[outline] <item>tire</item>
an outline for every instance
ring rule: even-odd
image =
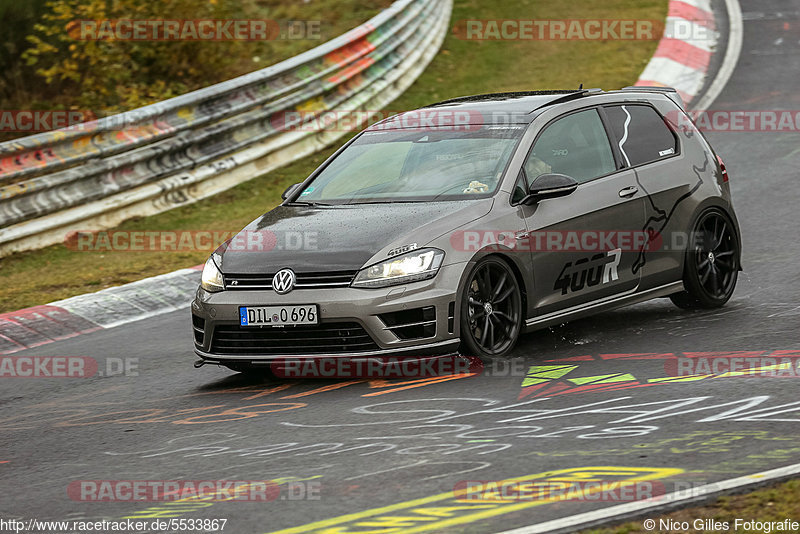
[[[521,291],[515,274],[506,262],[496,257],[488,257],[479,261],[470,272],[463,290],[460,309],[460,327],[462,346],[462,352],[469,356],[476,356],[485,361],[505,356],[512,350],[518,339],[522,328],[523,313]]]
[[[737,281],[740,262],[740,250],[737,233],[731,219],[721,210],[715,208],[703,213],[698,220],[691,235],[691,240],[685,253],[684,280],[685,291],[670,295],[670,300],[681,309],[710,309],[722,307],[732,296]]]

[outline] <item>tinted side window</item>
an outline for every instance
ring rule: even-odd
[[[580,183],[613,172],[616,168],[609,141],[597,110],[592,109],[568,115],[547,126],[536,141],[524,167],[529,185],[539,175],[549,173],[558,173],[570,176]]]
[[[673,155],[677,150],[676,139],[658,112],[649,106],[641,105],[620,105],[605,108],[615,138],[614,142],[619,146],[624,162],[630,166],[640,165]]]

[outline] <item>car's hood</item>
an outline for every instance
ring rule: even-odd
[[[487,214],[492,204],[492,199],[462,201],[382,204],[360,204],[336,206],[279,206],[252,222],[231,240],[220,247],[216,258],[223,273],[251,274],[266,274],[287,267],[299,272],[358,270],[377,254],[389,247],[415,243],[422,247],[433,238]]]

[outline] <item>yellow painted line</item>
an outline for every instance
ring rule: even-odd
[[[631,374],[610,374],[608,375],[601,375],[571,379],[566,379],[569,381],[577,385],[594,384],[599,384],[614,383],[630,381],[636,381],[637,379]]]
[[[537,385],[543,383],[548,382],[552,379],[529,378],[525,378],[522,383],[520,387],[525,387],[533,385]]]
[[[468,503],[462,497],[469,491],[475,491],[475,487],[468,489],[461,489],[323,520],[296,527],[276,531],[272,534],[295,534],[304,533],[335,534],[352,533],[369,534],[412,533],[447,528],[525,509],[564,500],[564,494],[533,500],[502,502],[489,502],[478,500]],[[670,468],[648,468],[609,466],[595,466],[565,469],[518,477],[495,482],[505,484],[533,480],[539,482],[604,482],[619,486],[644,481],[666,478],[683,473],[684,469]],[[592,486],[570,495],[569,499],[574,500],[576,495],[589,495],[603,491],[602,487]]]
[[[522,384],[522,387],[534,385],[562,377],[577,368],[579,366],[573,365],[557,365],[553,366],[532,366],[530,367]]]
[[[770,373],[774,376],[779,376],[783,375],[794,376],[792,372],[794,368],[791,362],[781,364],[758,367],[751,368],[739,371],[731,371],[715,376],[715,378],[722,378],[748,376],[762,376],[762,373]],[[791,371],[788,373],[775,373],[775,371]]]
[[[682,382],[686,382],[703,380],[707,378],[713,377],[713,375],[685,375],[687,376],[675,377],[655,378],[647,380],[650,383],[661,383]]]

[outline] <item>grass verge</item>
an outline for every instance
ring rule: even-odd
[[[608,528],[585,530],[580,534],[673,534],[690,532],[694,534],[718,534],[722,532],[734,532],[738,534],[763,533],[764,529],[754,530],[745,528],[735,529],[735,520],[766,522],[781,522],[788,519],[800,522],[800,500],[796,499],[800,491],[800,480],[796,479],[746,494],[721,497],[711,504],[683,509],[665,515],[649,517],[659,523],[659,519],[666,521],[673,521],[672,525],[679,525],[686,522],[693,528],[695,520],[705,521],[709,520],[729,524],[729,529],[706,530],[705,523],[700,523],[701,529],[664,529],[646,530],[641,523],[644,519]]]
[[[0,110],[90,110],[99,117],[139,107],[241,75],[299,54],[360,24],[390,5],[392,0],[316,0],[309,2],[278,0],[170,0],[149,3],[136,0],[16,0],[0,0]],[[77,40],[66,30],[71,21],[104,19],[229,20],[274,20],[283,34],[267,40],[166,40],[158,41],[115,39],[96,41]],[[0,130],[0,142],[31,134],[4,128]]]
[[[634,83],[654,51],[658,41],[490,41],[464,40],[450,32],[440,52],[422,76],[389,107],[393,110],[412,109],[447,98],[476,93],[539,89],[590,87],[614,89]],[[62,244],[40,250],[16,254],[0,260],[0,312],[18,309],[92,291],[204,262],[209,252],[81,252],[69,250]],[[333,151],[329,148],[313,156],[254,179],[212,198],[154,216],[127,221],[117,229],[130,231],[189,230],[235,231],[279,203],[281,192],[290,184],[301,181]],[[538,0],[510,0],[506,2],[487,3],[476,0],[456,0],[450,26],[464,20],[499,19],[561,20],[566,19],[623,19],[664,20],[667,9],[667,0],[574,0],[570,2],[542,2]]]

